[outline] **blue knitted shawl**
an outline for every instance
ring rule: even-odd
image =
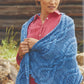
[[[29,73],[34,78],[36,83],[39,84],[80,84],[83,78],[83,77],[79,69],[78,64],[76,59],[77,51],[77,42],[75,34],[75,27],[74,20],[70,17],[66,15],[67,14],[61,12],[62,16],[61,15],[61,19],[58,25],[49,33],[35,44],[30,51],[30,52],[25,54],[22,60],[21,59],[20,68],[18,74],[16,78],[16,84],[29,84]],[[34,20],[34,16],[33,16],[24,24],[23,24],[21,32],[21,42],[24,41],[25,38],[27,38],[27,30],[30,23]],[[40,15],[40,13],[37,14]]]

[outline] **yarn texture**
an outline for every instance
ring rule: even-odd
[[[20,68],[18,74],[16,78],[16,84],[30,84],[29,81],[29,73],[34,78],[36,83],[39,84],[80,84],[82,81],[83,77],[79,69],[78,64],[76,59],[77,51],[77,40],[75,34],[75,27],[74,20],[70,17],[66,15],[67,14],[61,12],[62,16],[61,15],[61,19],[58,25],[49,33],[35,44],[32,48],[29,53],[26,53],[21,61],[20,66]],[[25,38],[27,38],[27,30],[30,23],[34,20],[34,16],[32,16],[27,22],[22,25],[21,34],[21,42],[24,41]],[[40,13],[37,14],[40,15]]]

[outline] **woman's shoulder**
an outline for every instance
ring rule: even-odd
[[[26,25],[31,22],[34,18],[35,15],[33,15],[33,16],[29,18],[26,22],[24,22],[22,26]]]
[[[70,21],[74,21],[74,19],[70,16],[65,13],[62,13],[63,17],[64,20],[64,17],[66,21],[67,19],[68,23]]]
[[[38,13],[36,14],[31,17],[24,23],[23,24],[22,26],[24,26],[30,23],[34,20],[35,15],[39,14],[38,15],[41,13]]]
[[[23,30],[27,29],[29,24],[33,21],[35,15],[34,15],[27,20],[27,21],[22,24],[21,29],[22,30]]]
[[[75,24],[74,19],[70,16],[64,13],[62,15],[63,20],[62,18],[62,22],[63,23],[59,24],[64,26],[63,29],[65,31],[69,31],[71,29],[75,31]]]
[[[75,25],[74,19],[70,16],[65,13],[61,12],[62,16],[61,17],[61,22],[60,20],[61,24],[59,25],[63,25],[67,27],[71,25],[75,26],[73,25]]]

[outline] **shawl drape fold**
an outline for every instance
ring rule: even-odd
[[[58,25],[48,34],[36,43],[32,48],[28,54],[27,52],[21,61],[20,65],[20,69],[17,76],[16,80],[16,84],[29,84],[29,74],[31,74],[37,84],[80,84],[83,78],[83,77],[79,69],[78,64],[76,59],[77,51],[77,40],[75,34],[75,27],[74,20],[70,17],[63,13],[60,14],[62,14],[61,19]],[[34,20],[34,16],[33,16],[24,24],[23,24],[21,32],[21,42],[24,41],[25,38],[27,38],[27,29],[30,23]],[[40,14],[41,13],[37,14],[40,15]]]

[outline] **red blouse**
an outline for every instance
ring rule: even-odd
[[[57,10],[54,12],[49,14],[45,20],[43,24],[42,23],[40,16],[39,16],[36,14],[34,18],[34,19],[29,26],[27,33],[28,32],[27,38],[30,38],[31,37],[39,40],[43,38],[45,36],[55,28],[59,22],[61,17],[61,13]],[[17,64],[20,65],[20,63],[22,59],[19,59],[19,52],[16,57]],[[31,73],[29,76],[30,76],[30,84],[36,84],[38,83],[35,83],[34,79],[31,77]]]

